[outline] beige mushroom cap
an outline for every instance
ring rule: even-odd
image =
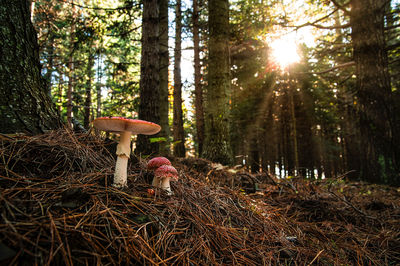
[[[93,123],[94,127],[100,130],[105,131],[113,132],[117,133],[125,131],[129,131],[133,134],[137,134],[152,135],[157,133],[161,130],[160,126],[154,123],[142,120],[134,119],[129,119],[121,117],[101,117],[94,120]]]

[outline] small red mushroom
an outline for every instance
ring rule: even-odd
[[[151,135],[155,134],[159,132],[161,128],[160,126],[154,123],[146,121],[141,120],[129,119],[121,117],[101,117],[93,120],[93,126],[100,130],[112,132],[120,134],[120,138],[116,153],[118,157],[117,158],[115,169],[113,186],[120,188],[121,187],[125,187],[127,184],[127,165],[131,150],[130,143],[130,138],[132,134],[140,134]]]
[[[152,171],[153,171],[159,168],[160,166],[165,165],[171,165],[171,163],[167,158],[163,157],[156,157],[152,159],[147,163],[147,170]],[[154,176],[152,183],[153,186],[156,187],[160,187],[160,181],[158,177]]]
[[[164,189],[170,194],[172,193],[170,186],[170,179],[174,180],[172,181],[177,181],[178,179],[178,173],[176,169],[172,166],[168,165],[161,165],[154,173],[155,177],[157,177],[160,181],[161,179],[161,188]]]

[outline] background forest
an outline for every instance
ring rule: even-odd
[[[242,165],[254,172],[267,171],[280,177],[299,176],[310,178],[334,177],[344,173],[350,178],[373,182],[399,184],[400,148],[399,33],[399,2],[384,0],[311,0],[297,1],[275,0],[242,0],[230,1],[227,32],[229,53],[229,73],[217,73],[218,63],[223,63],[211,49],[213,32],[210,4],[206,0],[174,1],[159,0],[153,1],[158,12],[159,34],[156,39],[158,47],[159,93],[158,121],[163,128],[163,132],[149,141],[157,143],[160,154],[172,154],[179,157],[198,156],[225,164]],[[31,18],[38,35],[39,53],[43,76],[46,80],[46,92],[56,105],[65,123],[70,127],[90,129],[90,121],[97,117],[110,116],[139,117],[141,90],[141,59],[145,38],[142,26],[143,3],[133,0],[35,0],[31,6]],[[224,153],[217,156],[207,149],[217,146],[209,139],[221,133],[210,130],[209,111],[216,108],[210,100],[222,98],[219,113],[226,135]],[[226,76],[229,80],[223,92],[216,92],[213,75]]]

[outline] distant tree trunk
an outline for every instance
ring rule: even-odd
[[[31,22],[30,9],[30,1],[22,0],[16,1],[0,0],[0,82],[0,133],[9,133],[24,132],[34,134],[42,133],[47,130],[55,129],[61,127],[62,123],[54,105],[46,93],[46,87],[45,82],[41,75],[41,67],[39,61],[38,47],[36,33]]]
[[[169,115],[169,90],[168,69],[169,63],[168,40],[168,0],[159,0],[159,6],[160,10],[159,14],[160,20],[160,47],[159,45],[160,53],[160,125],[162,128],[159,134],[160,137],[165,138],[165,141],[160,143],[160,153],[163,155],[168,155],[170,152],[170,138]]]
[[[253,132],[253,133],[249,141],[249,157],[250,169],[252,173],[256,173],[260,172],[260,144],[258,141],[258,132]]]
[[[295,175],[299,175],[299,157],[298,144],[297,123],[296,115],[295,111],[294,92],[296,84],[296,83],[291,82],[292,76],[291,78],[289,74],[289,89],[288,94],[289,92],[289,98],[291,122],[291,132],[293,144],[293,148],[294,166],[294,170]]]
[[[174,95],[173,104],[173,126],[174,148],[174,155],[178,157],[185,157],[185,145],[183,122],[182,99],[182,92],[181,69],[181,35],[182,27],[181,4],[181,0],[177,0],[176,5],[175,32],[175,43],[174,56],[175,60],[174,65],[174,88],[173,97]]]
[[[101,98],[101,91],[102,87],[101,82],[102,76],[101,63],[101,55],[99,52],[97,55],[97,73],[96,92],[96,99],[97,103],[96,110],[96,117],[101,117],[101,106],[102,102]]]
[[[46,81],[46,92],[51,98],[52,78],[53,71],[54,53],[54,49],[55,49],[54,45],[54,41],[55,37],[53,32],[51,32],[48,39],[49,39],[46,51],[47,55],[47,60],[46,73],[44,76],[44,77]]]
[[[193,32],[194,54],[194,82],[195,92],[194,90],[195,98],[195,109],[196,129],[198,152],[199,155],[202,154],[203,149],[204,137],[204,120],[203,97],[203,90],[201,82],[201,72],[200,51],[199,16],[199,9],[198,0],[193,0]]]
[[[66,114],[67,118],[67,126],[72,128],[73,106],[73,99],[74,79],[74,64],[73,59],[74,49],[75,27],[75,22],[73,21],[71,22],[70,31],[70,39],[69,48],[70,48],[68,60],[68,83],[66,96],[67,106],[67,110]],[[73,14],[74,12],[75,6],[73,5],[72,10],[73,8]]]
[[[88,129],[90,125],[91,115],[92,95],[91,93],[92,89],[92,85],[93,71],[92,71],[94,64],[94,58],[93,54],[89,51],[89,55],[87,69],[87,74],[86,91],[86,95],[84,107],[84,128]]]
[[[141,71],[140,82],[140,94],[139,115],[139,119],[145,120],[159,124],[160,122],[159,104],[160,98],[160,79],[159,75],[160,71],[159,62],[159,11],[158,0],[145,0],[143,4],[142,35]],[[146,155],[148,155],[159,152],[159,143],[157,142],[150,143],[150,136],[144,135],[138,135],[136,146],[136,153]]]
[[[365,180],[376,182],[384,182],[387,177],[396,174],[390,169],[394,163],[394,149],[396,149],[393,137],[398,133],[393,130],[393,117],[394,119],[393,105],[391,101],[391,92],[390,77],[388,71],[388,59],[387,55],[384,31],[384,14],[386,0],[351,0],[350,22],[352,29],[353,55],[356,66],[356,84],[358,103],[358,108],[360,119],[361,145],[360,155],[362,159],[361,177]]]
[[[57,103],[57,108],[59,112],[60,114],[62,110],[63,100],[64,82],[64,74],[61,70],[61,67],[57,67],[58,77],[58,82]]]
[[[224,164],[231,164],[233,161],[230,143],[229,132],[229,112],[230,90],[230,75],[229,52],[229,0],[208,0],[209,16],[209,62],[207,95],[205,117],[205,141],[203,149],[203,157],[210,160]]]
[[[67,104],[67,114],[66,112],[67,120],[67,125],[68,127],[72,127],[72,120],[73,114],[72,110],[73,106],[73,98],[72,100],[74,81],[74,73],[73,75],[74,67],[73,59],[72,55],[70,55],[68,65],[68,83],[66,96]]]

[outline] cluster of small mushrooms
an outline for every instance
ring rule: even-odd
[[[120,139],[116,151],[117,159],[115,169],[113,186],[118,188],[127,187],[127,166],[131,151],[130,138],[132,134],[139,134],[152,135],[158,133],[162,127],[154,123],[142,120],[133,119],[129,119],[121,117],[101,117],[93,120],[93,126],[98,129],[104,131],[120,134]],[[168,159],[164,157],[157,157],[150,160],[147,165],[147,169],[155,174],[152,185],[166,190],[170,195],[171,191],[170,184],[169,185],[170,180],[178,180],[178,175],[177,170],[173,167]]]

